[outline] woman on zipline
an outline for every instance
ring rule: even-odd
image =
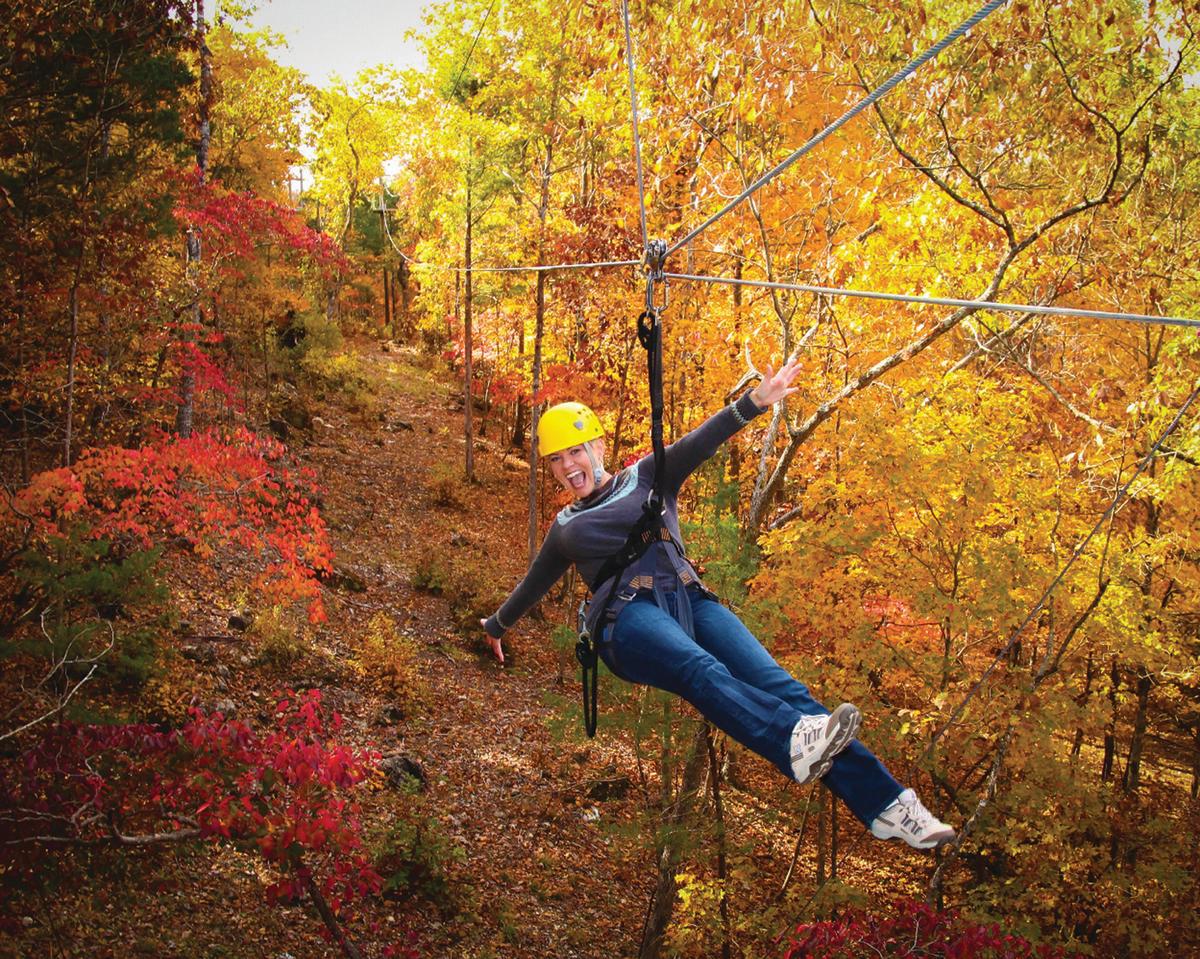
[[[802,784],[820,778],[878,838],[899,838],[918,849],[932,848],[954,839],[954,831],[929,813],[912,789],[903,789],[876,757],[854,737],[862,719],[854,705],[842,704],[831,713],[811,696],[808,689],[784,670],[732,612],[718,602],[683,553],[676,498],[684,480],[744,425],[796,389],[790,385],[799,370],[793,359],[776,372],[769,366],[761,383],[665,449],[663,484],[663,532],[643,554],[619,575],[595,583],[607,560],[624,547],[653,486],[653,456],[647,456],[613,476],[605,469],[603,429],[594,413],[581,403],[564,403],[546,410],[538,422],[539,451],[548,458],[553,476],[576,500],[559,513],[527,574],[494,615],[482,622],[497,660],[504,661],[501,638],[574,564],[593,590],[586,627],[597,640],[599,655],[616,677],[670,691],[691,703],[707,720]],[[593,622],[604,611],[604,623]]]

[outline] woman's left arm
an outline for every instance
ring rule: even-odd
[[[690,474],[715,453],[719,447],[752,419],[764,412],[775,403],[798,390],[790,385],[798,373],[798,360],[793,356],[777,372],[768,364],[760,383],[754,388],[710,417],[703,423],[667,447],[664,479],[668,488],[678,489]]]

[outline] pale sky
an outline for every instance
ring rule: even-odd
[[[405,31],[422,26],[421,14],[433,0],[259,0],[260,4],[250,19],[254,28],[268,27],[286,38],[289,48],[273,53],[278,62],[301,69],[315,85],[324,85],[334,72],[350,83],[359,70],[382,63],[403,67],[419,65],[423,60],[416,44],[405,40]]]

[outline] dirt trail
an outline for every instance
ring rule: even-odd
[[[438,829],[466,852],[452,873],[466,892],[458,915],[443,916],[425,902],[403,905],[431,956],[610,957],[634,954],[649,891],[649,864],[625,861],[603,825],[633,818],[633,796],[593,802],[588,791],[623,759],[613,738],[582,744],[574,728],[566,740],[556,741],[547,724],[558,717],[546,697],[579,695],[572,656],[552,648],[549,622],[527,621],[505,639],[510,662],[503,669],[492,660],[481,635],[458,630],[448,600],[413,586],[416,574],[431,558],[473,564],[482,576],[494,576],[502,591],[514,585],[525,568],[526,467],[485,440],[476,450],[477,486],[461,486],[462,506],[440,505],[437,489],[455,486],[463,463],[462,418],[452,392],[409,351],[371,351],[362,357],[378,387],[379,429],[361,426],[361,419],[331,408],[314,426],[313,442],[301,454],[325,490],[324,514],[331,525],[339,563],[364,580],[366,592],[334,591],[329,598],[328,653],[340,659],[355,656],[355,641],[373,615],[383,611],[418,642],[425,690],[424,707],[393,725],[379,725],[388,695],[359,684],[327,690],[327,699],[343,712],[353,738],[386,754],[400,753],[418,762],[429,780],[421,802],[435,816]],[[376,814],[387,818],[385,799]],[[547,620],[563,613],[547,609]]]
[[[419,765],[427,785],[415,795],[381,782],[362,793],[367,838],[396,823],[420,822],[450,880],[430,894],[389,901],[371,897],[349,930],[368,956],[378,956],[411,928],[422,959],[619,959],[636,955],[655,872],[652,835],[658,798],[653,756],[639,764],[629,741],[602,712],[598,738],[584,740],[578,718],[579,680],[571,647],[555,648],[550,632],[569,616],[566,604],[543,603],[544,618],[528,616],[506,638],[507,665],[499,667],[482,638],[448,588],[440,596],[421,586],[441,564],[502,598],[526,568],[526,465],[486,438],[477,445],[477,484],[462,484],[462,409],[447,375],[412,351],[371,344],[359,352],[371,388],[354,403],[341,394],[326,401],[309,434],[291,439],[294,457],[316,471],[343,579],[324,591],[329,620],[308,636],[312,648],[290,663],[264,661],[262,634],[227,635],[176,680],[186,696],[260,726],[270,722],[270,698],[279,688],[317,688],[346,721],[339,738],[386,756],[402,756]],[[274,877],[253,852],[208,844],[83,852],[74,858],[78,884],[25,904],[20,937],[0,938],[0,957],[122,959],[132,954],[178,959],[338,959],[310,905],[271,906],[263,893]],[[725,821],[748,871],[734,877],[735,905],[760,918],[738,936],[754,956],[775,954],[770,942],[800,909],[770,904],[790,861],[801,807],[813,793],[792,791],[767,763],[751,757],[732,766],[724,788]],[[222,633],[247,572],[234,560],[195,561],[185,557],[173,565],[173,589],[192,630],[202,635]],[[421,702],[398,713],[398,696],[355,666],[370,622],[384,613],[416,647]],[[842,851],[838,866],[860,888],[881,895],[917,894],[922,860],[853,839]],[[809,876],[816,864],[807,839],[801,869]]]

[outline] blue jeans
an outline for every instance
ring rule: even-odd
[[[677,695],[692,704],[711,723],[776,766],[791,779],[790,739],[793,728],[802,715],[829,714],[829,710],[812,698],[808,688],[785,671],[733,613],[695,586],[688,586],[687,597],[691,602],[696,638],[690,638],[672,615],[679,594],[665,593],[670,612],[660,609],[651,592],[643,592],[624,607],[599,644],[600,655],[613,673],[626,681],[654,686]],[[855,739],[835,760],[823,780],[834,794],[843,800],[857,818],[867,825],[899,796],[902,787],[868,749]]]

